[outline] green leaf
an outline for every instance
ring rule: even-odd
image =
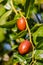
[[[43,44],[43,25],[39,27],[33,34],[33,41],[36,46],[39,44],[39,45]]]
[[[43,0],[35,0],[35,2],[33,3],[38,4],[43,4]]]
[[[34,63],[34,65],[43,65],[43,63],[39,62],[35,62],[37,63]]]
[[[13,47],[12,45],[12,50],[16,49],[18,46],[19,45],[14,45]]]
[[[0,3],[4,1],[2,0],[0,0]]]
[[[25,65],[27,63],[24,57],[16,53],[14,53],[13,57],[19,60],[19,62],[23,62]]]
[[[13,33],[17,32],[17,26],[16,26],[12,28],[12,32],[15,32]]]
[[[14,20],[16,20],[20,18],[21,17],[20,14],[16,14],[18,15],[15,15]]]
[[[6,23],[7,17],[11,14],[12,10],[8,11],[0,18],[0,25],[2,25]]]
[[[0,27],[4,27],[9,28],[13,27],[17,20],[20,16],[21,15],[15,15],[13,20],[9,21],[4,21],[6,22],[2,25],[0,25]],[[10,11],[7,12],[8,13],[9,12],[10,15]],[[6,14],[6,13],[5,12],[5,14]],[[6,18],[7,18],[7,17],[6,16]]]
[[[43,61],[43,50],[35,50],[35,59],[38,60]]]
[[[17,65],[16,64],[20,62],[18,61],[20,60],[16,59],[17,60],[13,59],[13,65]]]
[[[34,4],[34,0],[26,0],[25,9],[25,14],[28,19],[28,15],[29,17],[33,9]]]
[[[30,52],[25,55],[24,56],[28,63],[31,61],[32,57],[32,52]]]
[[[4,27],[9,28],[13,27],[13,25],[17,22],[13,20],[11,21],[4,23],[6,24],[0,25],[0,27]]]
[[[4,9],[3,5],[0,5],[0,16],[1,16],[5,13],[5,9]]]
[[[7,2],[4,6],[5,9],[7,10],[11,10],[10,0],[7,0]]]
[[[3,42],[5,39],[4,31],[3,28],[0,28],[0,42]]]
[[[26,1],[27,0],[16,0],[18,1],[14,0],[14,3],[17,5],[21,4],[24,5]]]
[[[43,13],[41,13],[42,21],[43,19]]]
[[[24,30],[20,32],[15,35],[13,34],[8,35],[10,36],[10,39],[11,37],[14,41],[15,40],[24,36],[24,34],[25,36],[27,32],[28,31]]]

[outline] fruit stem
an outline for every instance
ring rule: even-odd
[[[18,14],[16,9],[15,9],[13,4],[13,0],[10,1],[10,2],[12,9],[15,13],[17,15]]]
[[[31,33],[27,22],[26,19],[22,14],[20,10],[18,12],[19,12],[21,16],[25,18],[27,30],[28,30],[30,37],[30,41],[32,44],[31,37]],[[16,14],[18,14],[17,11],[14,7],[13,5],[13,1],[11,0],[11,4],[12,8]]]
[[[17,11],[20,13],[21,17],[24,17],[21,11],[19,10]]]
[[[28,23],[26,19],[21,12],[20,10],[18,11],[22,17],[24,17],[24,18],[26,22],[26,26],[30,36],[30,41],[32,44],[31,34],[30,29]],[[32,45],[33,49],[34,49],[33,43]]]
[[[22,17],[24,17],[24,18],[26,22],[26,26],[30,36],[30,41],[32,45],[33,49],[32,58],[32,60],[31,65],[33,61],[34,63],[34,48],[35,48],[32,42],[31,36],[31,32],[27,21],[26,19],[22,14],[20,10],[19,12]]]
[[[17,12],[17,11],[13,5],[13,4],[12,0],[11,0],[11,4],[12,8],[17,16],[18,13],[19,12],[22,18],[23,16],[26,22],[26,26],[30,36],[30,41],[32,45],[33,49],[34,52],[34,46],[32,42],[31,35],[30,29],[26,19],[23,15],[20,10]],[[32,63],[34,61],[33,57],[33,53],[32,56]]]
[[[34,65],[36,62],[36,60],[35,60],[32,65]]]

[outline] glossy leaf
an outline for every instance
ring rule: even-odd
[[[2,0],[0,0],[0,3],[4,1]]]
[[[43,63],[39,62],[35,62],[34,65],[43,65]]]
[[[25,58],[18,54],[14,54],[14,58],[16,58],[20,61],[18,62],[23,62],[25,65],[27,63],[25,59]]]
[[[16,20],[21,16],[19,15],[15,15],[14,19],[8,22],[9,21],[5,21],[3,22],[3,18],[7,13],[8,15],[7,18],[11,13],[11,11],[8,11],[8,12],[4,14],[5,15],[1,18],[3,23],[2,25],[0,25],[0,27],[4,27],[9,28],[13,27],[16,22]],[[9,13],[10,14],[8,14],[8,13]],[[6,20],[6,17],[5,18]],[[5,22],[6,23],[4,23],[4,22]]]
[[[5,7],[4,9],[3,5],[0,5],[0,16],[2,16],[5,12]]]
[[[21,31],[22,32],[15,34],[17,35],[11,34],[9,35],[11,39],[12,38],[14,40],[15,40],[24,36],[24,34],[25,36],[27,32],[28,31],[25,30]]]
[[[3,42],[5,39],[4,31],[1,27],[0,29],[0,42]]]
[[[26,1],[27,0],[16,0],[18,1],[14,0],[15,4],[17,5],[21,4],[24,5]]]
[[[34,0],[26,0],[25,9],[25,14],[28,19],[28,16],[30,16],[32,9],[33,11],[34,4]]]
[[[33,41],[36,46],[39,44],[42,44],[43,42],[43,26],[41,26],[37,29],[39,30],[35,30],[37,31],[33,33]]]
[[[9,10],[11,11],[7,11],[0,19],[0,25],[2,25],[6,23],[7,18],[11,13],[13,11]]]
[[[40,60],[43,61],[43,50],[35,50],[35,58],[36,60]]]

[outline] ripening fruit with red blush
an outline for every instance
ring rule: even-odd
[[[21,42],[18,48],[19,53],[23,55],[24,54],[28,53],[32,48],[32,45],[30,41],[26,40],[22,41],[24,42]]]
[[[22,17],[18,19],[17,22],[17,26],[20,31],[24,30],[26,27],[26,23],[24,17]]]

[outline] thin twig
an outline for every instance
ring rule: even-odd
[[[20,10],[18,11],[22,17],[24,17],[24,18],[26,22],[26,26],[30,36],[30,42],[32,42],[31,39],[31,34],[29,26],[25,17],[23,16]]]
[[[18,14],[15,8],[14,9],[13,0],[9,1],[11,2],[11,6],[13,10],[16,14]]]
[[[20,10],[17,12],[17,11],[14,7],[12,1],[12,0],[11,1],[12,8],[17,15],[18,13],[19,11],[20,14],[22,18],[23,16],[26,22],[26,26],[30,36],[30,41],[32,44],[33,50],[34,52],[34,46],[32,42],[31,36],[31,32],[27,21],[25,17],[23,15]],[[34,61],[33,57],[33,53],[32,56],[32,63]]]
[[[22,17],[24,17],[26,22],[26,26],[30,36],[30,41],[32,45],[33,49],[32,58],[32,60],[31,65],[33,61],[34,63],[34,48],[35,48],[32,42],[31,36],[31,32],[28,24],[26,19],[22,14],[20,10],[19,13],[20,13]]]

